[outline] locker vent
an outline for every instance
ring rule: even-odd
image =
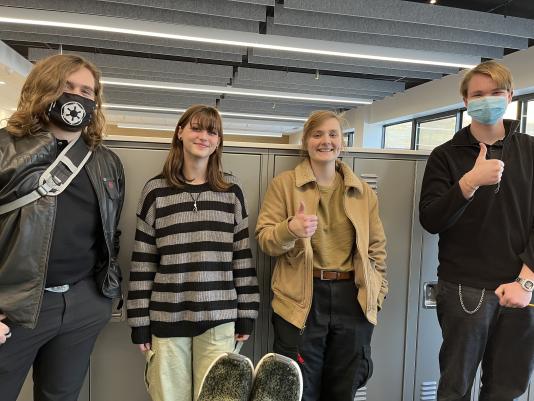
[[[354,401],[366,401],[367,399],[367,391],[366,387],[361,387],[363,388],[358,389],[355,395]]]
[[[362,175],[361,173],[361,177],[377,194],[378,190],[378,175],[370,173],[363,173]]]
[[[437,400],[436,395],[437,397],[437,382],[433,381],[429,381],[427,382],[423,382],[421,385],[420,401],[433,401]]]

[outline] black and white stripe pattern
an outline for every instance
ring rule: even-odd
[[[170,188],[165,179],[159,176],[148,181],[143,190],[137,212],[137,227],[131,267],[127,306],[129,323],[132,328],[132,338],[135,343],[150,342],[151,334],[161,337],[189,337],[198,335],[210,328],[231,321],[236,321],[236,333],[248,334],[252,331],[253,321],[257,317],[259,305],[259,291],[249,243],[248,219],[244,195],[239,185],[231,175],[226,178],[234,184],[225,192],[212,191],[207,183],[198,186],[188,185],[182,189]],[[193,211],[193,198],[197,201],[198,212]]]

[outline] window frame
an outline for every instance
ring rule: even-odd
[[[404,124],[410,122],[411,122],[410,144],[410,148],[408,149],[401,149],[404,150],[412,150],[414,145],[414,119],[408,119],[406,120],[397,122],[389,124],[383,125],[382,128],[381,149],[388,149],[395,150],[392,148],[385,148],[386,130],[387,127]]]

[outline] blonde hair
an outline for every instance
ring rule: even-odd
[[[475,67],[467,72],[463,78],[460,87],[460,93],[464,99],[468,97],[468,87],[471,80],[475,74],[482,74],[489,77],[498,85],[499,89],[504,89],[509,92],[512,92],[513,88],[513,84],[512,75],[509,69],[505,66],[493,60],[489,60],[479,64]]]
[[[82,135],[88,145],[93,149],[102,142],[105,123],[105,118],[102,111],[102,87],[100,83],[100,73],[96,66],[87,60],[77,55],[54,55],[39,61],[32,69],[23,86],[18,104],[17,109],[7,121],[7,130],[13,135],[21,137],[38,133],[46,128],[50,121],[47,115],[47,110],[51,103],[57,100],[64,91],[67,79],[71,74],[83,68],[87,68],[93,75],[95,82],[94,90],[96,107],[88,126],[82,129]]]
[[[200,129],[217,132],[220,140],[219,145],[216,149],[209,157],[207,169],[207,176],[208,182],[211,188],[216,191],[223,191],[228,189],[232,185],[224,179],[224,174],[222,171],[222,162],[223,136],[222,121],[219,112],[215,108],[204,105],[193,105],[187,109],[178,121],[172,141],[171,148],[164,164],[162,175],[166,178],[168,185],[178,188],[182,188],[187,182],[183,174],[184,156],[183,145],[182,141],[178,138],[179,131],[192,122],[198,123]]]
[[[309,157],[307,149],[308,140],[319,126],[323,124],[326,121],[333,118],[337,120],[339,124],[340,128],[340,135],[342,135],[342,128],[344,121],[340,115],[335,112],[328,110],[319,110],[311,113],[304,125],[302,139],[301,152],[304,157]]]

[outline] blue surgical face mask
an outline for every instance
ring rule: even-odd
[[[473,119],[482,124],[489,125],[495,125],[504,115],[508,105],[507,98],[502,96],[487,96],[470,100],[467,105],[467,112]]]

